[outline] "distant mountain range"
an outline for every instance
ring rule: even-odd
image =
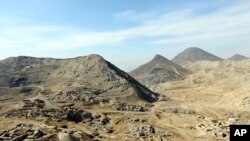
[[[192,72],[184,68],[179,65],[174,63],[171,61],[160,55],[156,55],[152,60],[136,69],[130,72],[131,76],[132,76],[142,83],[145,84],[157,84],[172,81],[181,80],[185,78],[185,76],[191,73]]]
[[[160,55],[156,55],[152,60],[145,64],[130,72],[130,75],[121,70],[100,56],[98,55],[91,55],[67,59],[39,58],[25,56],[11,57],[0,61],[0,87],[16,87],[28,85],[34,83],[42,83],[46,86],[50,86],[61,85],[65,86],[74,83],[78,83],[87,88],[95,89],[99,91],[98,95],[106,96],[110,97],[128,99],[141,99],[149,102],[153,102],[157,100],[157,95],[142,85],[141,82],[145,85],[150,84],[157,84],[166,82],[182,80],[188,75],[192,73],[191,71],[181,66],[182,65],[189,62],[193,62],[205,60],[212,61],[221,61],[223,59],[196,47],[192,47],[186,49],[175,57],[171,61]],[[247,59],[247,57],[237,54],[236,54],[228,59],[237,61]]]

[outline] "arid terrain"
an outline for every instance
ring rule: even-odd
[[[136,140],[140,141],[145,140],[165,141],[169,140],[174,141],[216,141],[229,140],[229,124],[250,124],[250,60],[247,59],[238,61],[230,60],[223,60],[219,58],[211,61],[204,59],[206,52],[202,59],[195,57],[196,61],[185,62],[180,66],[160,56],[158,56],[148,65],[142,67],[133,73],[133,77],[118,68],[98,55],[91,55],[82,57],[67,59],[37,58],[23,56],[14,58],[10,58],[0,61],[0,140],[25,140],[29,141],[34,140],[69,141],[88,140],[121,141],[125,140],[132,141]],[[169,73],[171,74],[161,80],[157,81],[153,78],[159,79]],[[136,80],[137,77],[147,77]],[[181,59],[177,59],[177,62],[181,62]]]
[[[0,0],[0,141],[232,141],[250,141],[250,13],[250,0]]]
[[[250,103],[249,99],[250,85],[250,60],[245,60],[243,61],[222,61],[218,62],[202,61],[186,65],[186,67],[193,71],[194,73],[188,76],[185,80],[161,84],[159,85],[151,86],[151,89],[164,95],[166,100],[162,100],[156,104],[157,110],[161,115],[158,120],[162,122],[163,125],[174,127],[186,140],[229,140],[229,129],[228,125],[233,124],[250,124],[250,113],[249,109]],[[172,105],[169,103],[175,103]]]

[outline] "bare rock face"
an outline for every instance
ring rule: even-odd
[[[130,72],[130,74],[134,77],[139,81],[144,84],[157,84],[172,81],[181,80],[185,78],[185,76],[191,73],[192,72],[184,68],[179,65],[172,62],[164,57],[160,55],[156,55],[153,60],[152,60],[149,62]]]
[[[18,56],[20,57],[11,57],[4,60],[0,61],[0,87],[8,87],[6,86],[13,87],[19,87],[31,84],[35,84],[45,82],[46,80],[52,72],[56,70],[58,67],[62,65],[62,60],[57,59],[45,58],[39,58],[23,56]]]
[[[244,56],[239,54],[236,54],[232,56],[233,57],[228,58],[228,60],[239,61],[243,60],[248,59],[248,58]]]
[[[224,59],[221,59],[221,58],[214,55],[201,49],[196,47],[192,47],[187,49],[186,49],[182,52],[177,55],[177,56],[172,59],[172,61],[176,63],[181,65],[186,63],[189,62],[193,62],[205,60],[210,61],[219,61]]]
[[[13,87],[18,87],[30,85],[39,83],[42,84],[46,87],[51,87],[61,85],[63,89],[57,91],[61,91],[68,88],[72,88],[71,85],[76,84],[81,85],[84,89],[89,90],[96,92],[96,95],[107,98],[121,99],[123,100],[136,101],[140,100],[150,102],[155,102],[157,99],[157,95],[142,85],[133,78],[126,73],[115,66],[98,55],[91,55],[87,56],[67,59],[37,58],[24,56],[13,58],[9,58],[5,60],[0,61],[0,87],[4,87],[8,86]]]

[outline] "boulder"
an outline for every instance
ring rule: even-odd
[[[66,133],[58,133],[58,139],[61,141],[80,141],[80,139],[70,134]]]
[[[36,130],[35,132],[34,130],[34,134],[33,137],[36,138],[40,138],[44,136],[46,134],[44,133],[40,130]]]

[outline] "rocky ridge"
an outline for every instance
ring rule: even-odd
[[[59,92],[70,87],[75,84],[80,85],[79,87],[83,87],[86,89],[86,93],[90,93],[95,90],[97,95],[107,98],[111,98],[127,100],[131,101],[140,100],[150,102],[155,102],[157,99],[157,95],[142,85],[133,78],[126,73],[115,66],[98,55],[90,55],[88,56],[66,59],[38,58],[23,56],[12,58],[5,59],[0,62],[0,87],[21,87],[36,84],[44,84],[45,87],[52,87],[60,85],[62,89],[57,91]]]

